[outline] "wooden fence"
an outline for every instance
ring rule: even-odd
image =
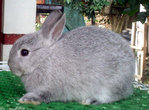
[[[149,21],[148,22],[148,23],[143,24],[140,22],[136,22],[132,24],[132,28],[131,43],[131,47],[133,50],[135,57],[135,76],[136,80],[139,80],[143,82],[144,80],[144,74],[146,62],[146,56],[148,52],[149,54],[149,50],[148,46],[149,42],[148,36],[149,38],[148,33]],[[149,18],[147,19],[149,20]]]

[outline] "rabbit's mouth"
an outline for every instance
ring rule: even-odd
[[[13,64],[9,62],[8,64],[10,69],[12,73],[20,77],[23,75],[23,74],[19,68]]]
[[[17,76],[21,77],[23,74],[23,73],[17,70],[15,70],[11,69],[12,73],[16,75]]]
[[[24,74],[18,69],[11,69],[10,67],[10,69],[12,72],[13,73],[18,76],[20,77]]]

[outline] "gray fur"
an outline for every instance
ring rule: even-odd
[[[62,34],[63,29],[65,24],[65,15],[58,11],[54,11],[47,19],[43,25],[43,27],[37,32],[23,36],[23,37],[16,41],[11,50],[9,60],[9,64],[10,68],[14,74],[20,76],[25,86],[27,93],[20,100],[21,103],[36,102],[45,102],[47,103],[51,101],[76,101],[85,104],[91,104],[95,103],[97,104],[108,103],[122,99],[127,97],[132,94],[132,82],[134,74],[134,58],[133,53],[130,48],[128,42],[119,35],[109,30],[92,26],[88,27],[81,27],[64,34]],[[30,52],[28,56],[21,56],[20,53],[21,49],[28,49]],[[51,18],[55,18],[55,21],[50,21]]]

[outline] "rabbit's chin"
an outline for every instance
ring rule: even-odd
[[[20,77],[24,75],[23,73],[15,73],[15,75]]]
[[[17,76],[21,77],[22,75],[23,77],[24,73],[18,70],[15,70],[11,69],[11,72]]]
[[[16,76],[20,76],[19,77],[23,76],[23,73],[18,71],[13,72],[14,71],[12,71]]]

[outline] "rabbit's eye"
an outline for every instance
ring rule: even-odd
[[[22,57],[23,56],[27,56],[29,53],[30,52],[26,49],[22,49],[21,52]]]

